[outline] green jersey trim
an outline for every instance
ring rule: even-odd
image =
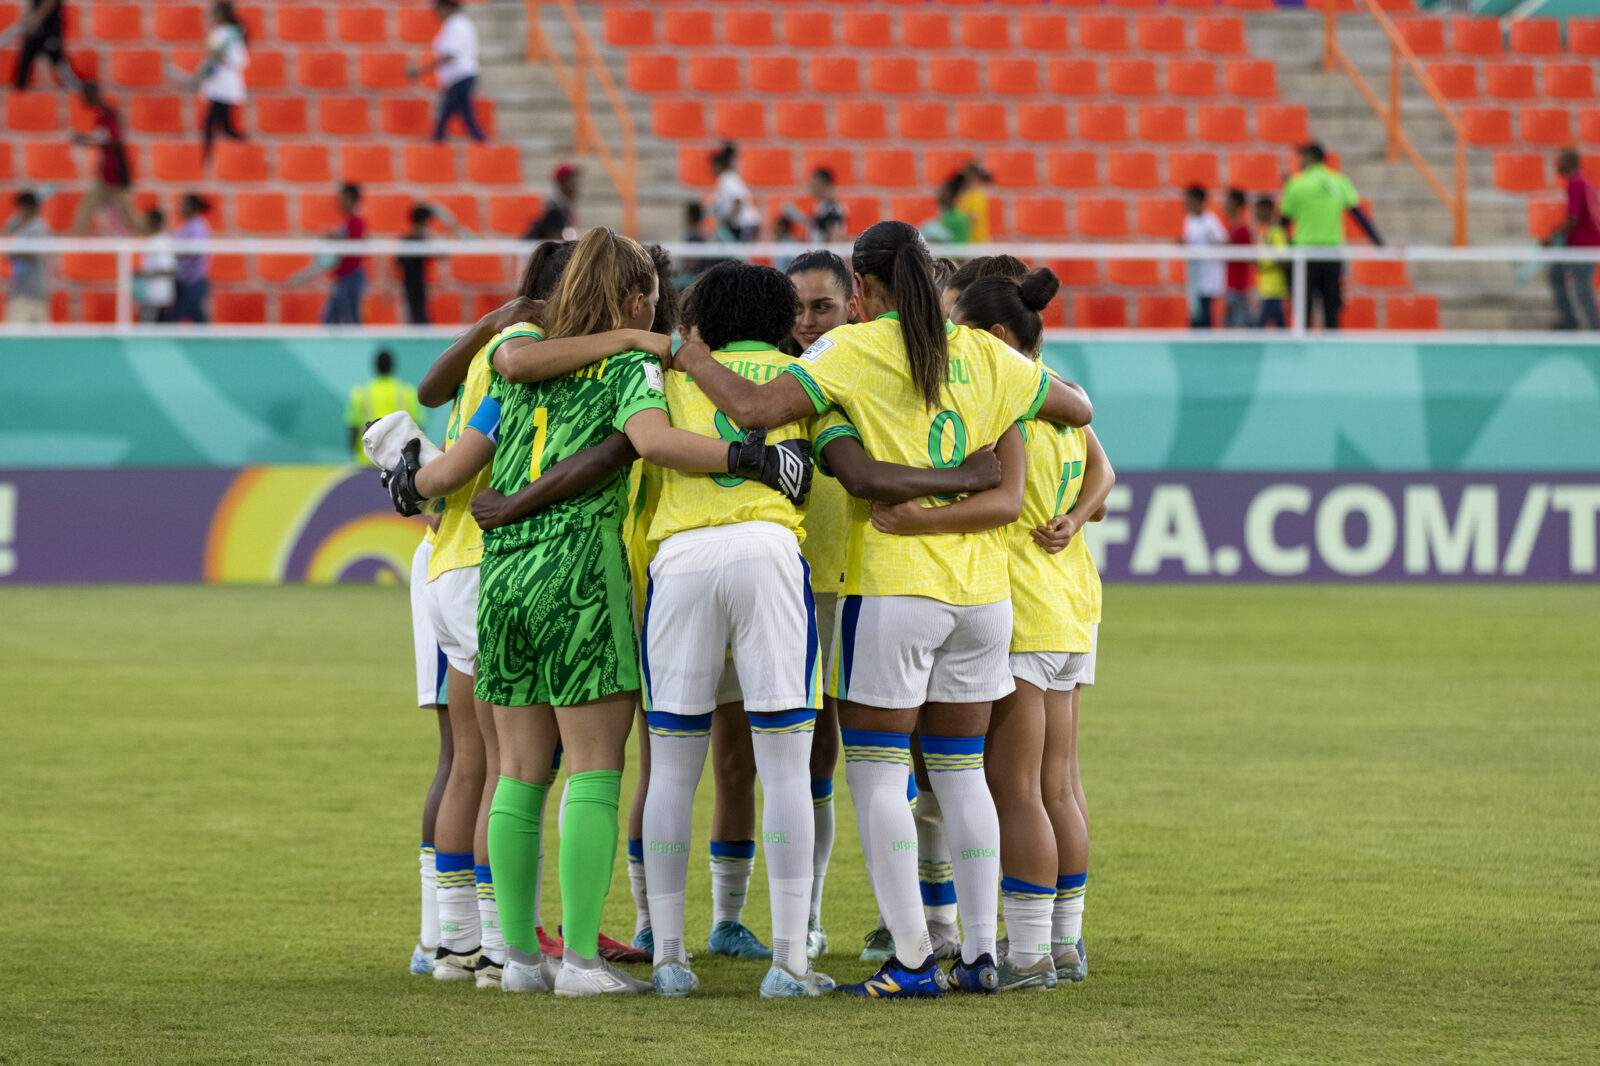
[[[780,373],[793,375],[805,390],[817,414],[825,413],[832,405],[826,398],[820,387],[810,375],[798,365],[792,364],[783,368]]]
[[[645,410],[658,409],[670,415],[669,407],[664,398],[654,397],[643,397],[633,403],[619,410],[613,421],[613,429],[624,432],[628,421],[635,415]]]
[[[726,352],[755,351],[778,351],[773,346],[765,342],[753,340],[743,340],[729,343],[718,350]]]
[[[1050,375],[1044,367],[1040,365],[1040,381],[1034,397],[1025,413],[1021,416],[1022,420],[1029,420],[1036,417],[1044,402],[1048,392]]]
[[[845,438],[851,438],[862,441],[859,431],[853,424],[846,423],[829,427],[818,435],[813,445],[812,454],[818,470],[830,477],[835,476],[826,462],[823,453],[827,445],[834,441]]]

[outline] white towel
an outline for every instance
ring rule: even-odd
[[[421,439],[420,464],[425,465],[443,453],[425,435],[408,412],[397,411],[383,417],[370,425],[363,434],[362,442],[365,455],[381,470],[391,470],[400,460],[402,450],[407,442],[413,439]]]

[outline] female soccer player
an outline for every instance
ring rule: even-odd
[[[872,530],[858,505],[853,511],[843,599],[839,608],[832,690],[838,698],[849,782],[875,893],[897,949],[875,977],[841,991],[883,998],[941,995],[947,980],[934,964],[918,891],[913,817],[905,797],[911,731],[919,728],[934,790],[948,816],[957,892],[966,904],[967,935],[956,971],[963,984],[992,985],[997,899],[999,828],[981,769],[991,702],[1013,688],[1005,660],[1010,626],[1009,590],[998,533],[894,537]],[[996,441],[1013,422],[1039,414],[1070,424],[1087,424],[1092,411],[1085,395],[990,336],[945,323],[926,246],[913,226],[897,221],[874,224],[854,242],[853,267],[865,324],[837,328],[766,384],[758,385],[721,366],[702,345],[686,344],[673,359],[736,424],[774,427],[839,408],[852,426],[839,425],[836,436],[859,435],[868,455],[894,463],[937,468],[957,465],[979,444]]]

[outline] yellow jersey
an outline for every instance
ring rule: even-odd
[[[436,503],[434,507],[440,518],[428,575],[430,581],[451,570],[480,565],[483,553],[482,531],[471,513],[471,502],[480,492],[489,487],[493,464],[487,464],[466,484]],[[530,324],[520,323],[500,332],[473,356],[464,380],[458,387],[451,408],[444,445],[446,451],[453,447],[487,395],[492,376],[491,355],[503,341],[513,336],[529,336],[541,340],[541,335]]]
[[[810,569],[812,592],[822,594],[839,594],[843,589],[847,540],[853,500],[836,479],[819,471],[815,475],[802,518],[802,552]],[[820,431],[823,423],[819,421],[816,428]]]
[[[793,531],[803,538],[802,511],[782,495],[756,481],[722,474],[687,473],[663,468],[659,500],[649,530],[649,539],[658,543],[681,531],[756,521],[775,523]],[[742,439],[744,433],[684,373],[667,374],[665,391],[673,427],[731,442]],[[711,354],[720,364],[756,383],[768,382],[795,360],[761,342],[736,342]],[[811,424],[808,418],[768,432],[768,443],[799,438],[811,439]]]
[[[634,592],[634,622],[636,631],[642,619],[648,585],[648,570],[659,544],[648,537],[660,497],[661,469],[640,459],[635,461],[629,471],[628,506],[623,522],[623,534]]]
[[[354,457],[356,461],[365,465],[371,465],[364,452],[360,435],[367,423],[404,409],[420,425],[424,418],[424,412],[418,400],[415,388],[393,375],[377,376],[367,383],[352,388],[347,406],[346,425],[356,431]]]
[[[973,449],[993,443],[1011,423],[1036,416],[1047,392],[1048,378],[1043,367],[987,333],[946,323],[950,361],[939,405],[931,410],[911,377],[897,314],[889,313],[872,322],[838,327],[816,342],[784,371],[801,381],[819,414],[837,406],[849,423],[831,419],[816,436],[816,451],[841,434],[856,435],[875,459],[908,466],[932,468],[959,466]],[[843,594],[872,596],[903,595],[925,596],[954,605],[978,605],[1007,599],[1009,588],[1002,532],[900,536],[879,533],[869,525],[867,507],[859,502],[851,509]]]
[[[1082,487],[1087,455],[1086,431],[1033,419],[1020,424],[1025,440],[1027,463],[1025,498],[1019,520],[1005,529],[1013,614],[1010,651],[1088,652],[1091,648],[1092,627],[1101,618],[1101,583],[1081,532],[1060,553],[1049,554],[1032,541],[1031,531],[1057,515],[1071,513]]]

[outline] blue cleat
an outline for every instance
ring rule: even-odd
[[[1086,950],[1081,936],[1075,944],[1063,948],[1053,954],[1057,981],[1080,982],[1087,978],[1087,965]]]
[[[947,988],[947,977],[930,956],[918,970],[907,969],[897,958],[891,956],[874,976],[861,983],[838,986],[837,991],[843,994],[871,998],[895,999],[934,998],[943,996]]]
[[[996,994],[999,990],[999,974],[992,956],[986,953],[981,955],[970,965],[958,959],[949,972],[949,984],[952,990],[969,993],[988,994]]]
[[[775,965],[769,969],[760,986],[760,996],[767,999],[780,998],[801,998],[822,996],[835,990],[836,984],[831,978],[814,970],[799,978],[783,967]]]
[[[431,976],[433,972],[433,953],[426,950],[419,945],[414,948],[409,965],[409,973],[418,976]]]
[[[773,958],[770,947],[761,943],[754,933],[740,922],[724,921],[716,924],[710,932],[707,949],[709,954],[744,958],[767,959]]]
[[[699,987],[698,978],[685,963],[678,961],[667,961],[656,966],[653,971],[651,983],[657,996],[679,998],[687,996]]]
[[[864,937],[864,947],[858,959],[863,962],[884,962],[894,955],[894,944],[893,937],[885,927],[879,926]]]
[[[649,953],[653,956],[654,949],[653,930],[650,926],[636,933],[631,942],[633,948]]]

